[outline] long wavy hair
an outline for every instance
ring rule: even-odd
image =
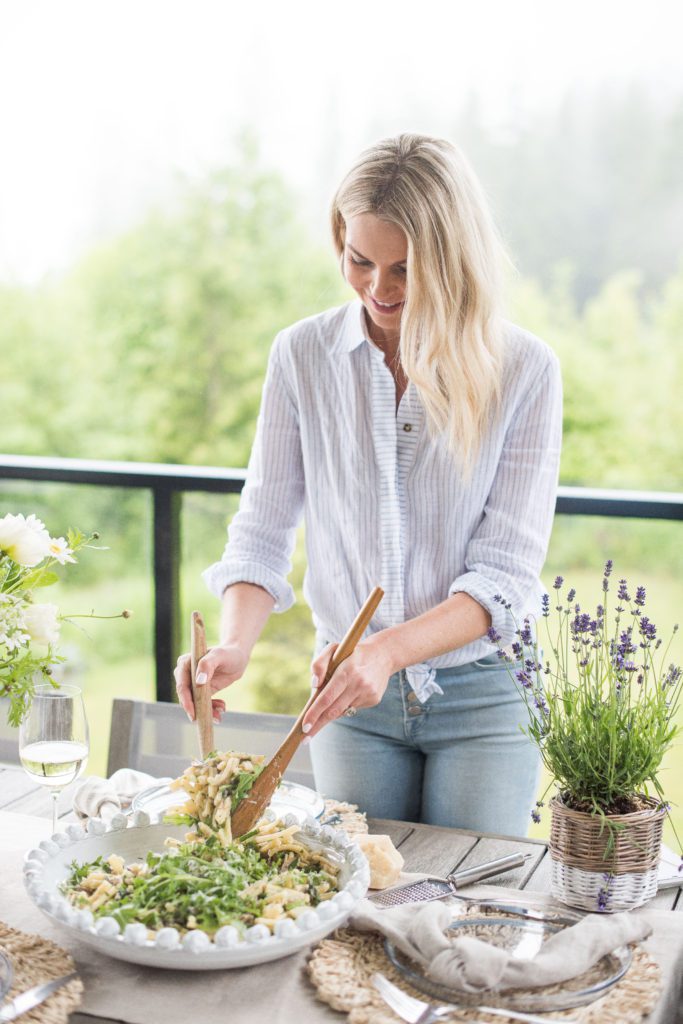
[[[416,388],[424,405],[431,434],[442,434],[468,477],[501,394],[503,341],[500,305],[502,292],[501,271],[505,256],[480,184],[462,153],[448,141],[415,134],[403,134],[381,141],[363,153],[341,183],[332,202],[331,215],[334,244],[340,258],[344,255],[346,218],[369,213],[400,227],[407,237],[407,291],[401,320],[399,353],[404,372]]]

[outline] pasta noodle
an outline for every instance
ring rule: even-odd
[[[230,843],[232,836],[230,824],[231,816],[237,805],[249,790],[265,766],[265,756],[228,751],[224,753],[212,753],[205,760],[193,762],[178,779],[172,780],[170,789],[186,791],[188,800],[181,806],[172,809],[165,818],[168,823],[192,825],[194,831],[185,837],[188,842],[199,841],[214,834],[223,846]]]

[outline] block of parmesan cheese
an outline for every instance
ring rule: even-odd
[[[396,883],[404,863],[404,858],[394,846],[388,835],[378,835],[360,834],[354,836],[354,840],[366,856],[368,860],[371,874],[370,881],[370,889],[383,889]]]

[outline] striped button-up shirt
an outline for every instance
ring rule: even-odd
[[[409,384],[396,411],[395,384],[381,350],[368,339],[362,305],[358,300],[299,322],[278,335],[271,350],[254,445],[238,513],[233,517],[223,558],[203,573],[209,588],[219,597],[228,585],[241,581],[257,584],[273,595],[276,611],[285,612],[295,600],[288,578],[297,525],[304,516],[307,560],[304,594],[311,607],[319,644],[340,640],[371,589],[378,584],[386,593],[368,629],[371,633],[418,616],[457,592],[466,592],[490,612],[493,626],[506,643],[513,638],[515,626],[526,613],[538,614],[542,590],[539,575],[545,557],[554,511],[561,438],[561,385],[558,361],[549,348],[536,337],[510,324],[506,328],[502,401],[488,428],[471,476],[465,480],[443,438],[431,436],[416,389]],[[461,665],[492,653],[491,642],[485,637],[407,670],[409,681],[422,701],[438,689],[433,669]]]

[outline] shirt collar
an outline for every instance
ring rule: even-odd
[[[334,344],[333,350],[337,353],[351,353],[363,343],[368,341],[364,313],[364,308],[361,300],[353,300],[348,305],[341,330]]]

